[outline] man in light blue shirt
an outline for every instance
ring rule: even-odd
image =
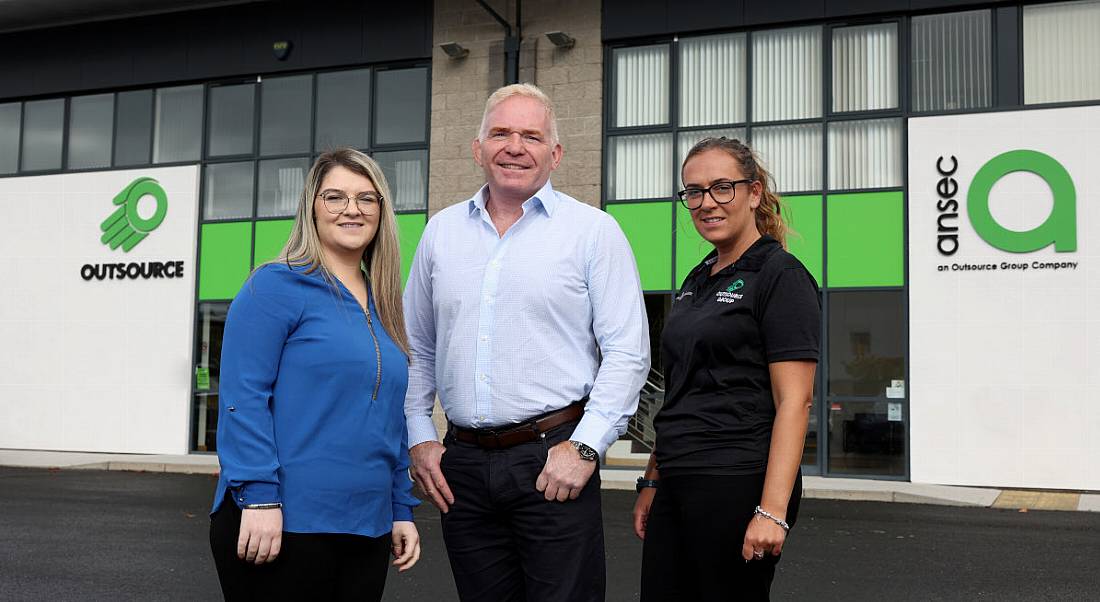
[[[413,478],[441,512],[443,532],[460,597],[464,600],[603,600],[605,579],[598,459],[625,430],[649,367],[648,327],[636,264],[622,230],[608,214],[554,190],[549,177],[562,158],[551,101],[535,86],[519,84],[498,89],[488,100],[478,138],[472,144],[474,158],[485,174],[486,185],[471,199],[444,209],[429,221],[415,256],[404,297],[411,361],[406,410]],[[437,393],[449,423],[447,437],[440,444],[431,416]]]

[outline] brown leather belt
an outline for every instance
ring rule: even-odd
[[[450,431],[458,441],[475,445],[484,449],[496,450],[510,448],[517,445],[538,440],[545,432],[558,426],[579,420],[583,415],[587,397],[561,409],[553,411],[525,422],[496,429],[468,429],[449,423]]]

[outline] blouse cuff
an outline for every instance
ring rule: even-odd
[[[278,485],[274,483],[260,482],[250,482],[232,490],[234,501],[239,508],[244,509],[246,506],[256,504],[264,504],[281,503],[281,498]]]

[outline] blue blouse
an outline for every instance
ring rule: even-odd
[[[369,303],[370,323],[354,296],[338,281],[335,289],[318,270],[306,275],[305,268],[274,264],[262,267],[250,277],[229,307],[222,345],[219,416],[217,440],[221,471],[212,513],[218,509],[228,488],[238,505],[282,502],[284,531],[306,533],[347,533],[376,537],[391,531],[393,520],[412,520],[412,508],[420,502],[411,494],[406,423],[403,410],[408,374],[407,358],[382,326],[372,297]]]

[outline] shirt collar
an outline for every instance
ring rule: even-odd
[[[552,217],[555,210],[560,203],[560,200],[549,179],[531,198],[524,202],[523,207],[525,211],[537,207],[541,206],[546,213],[548,217]],[[486,183],[468,202],[468,210],[471,215],[476,211],[485,212],[486,202],[489,191]]]
[[[769,256],[780,246],[777,240],[768,234],[764,234],[757,240],[733,263],[723,269],[720,273],[734,270],[759,271]],[[717,260],[717,250],[712,250],[696,269],[699,273],[708,274],[710,268]]]

